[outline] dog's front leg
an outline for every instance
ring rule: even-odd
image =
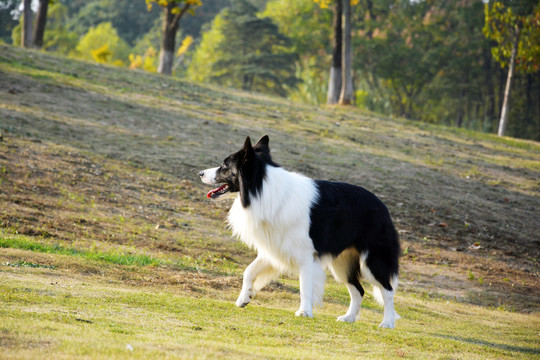
[[[300,291],[301,302],[300,303],[300,307],[295,314],[297,316],[313,317],[313,268],[315,265],[313,260],[311,259],[302,264],[299,269]]]
[[[254,282],[258,275],[262,273],[268,269],[269,265],[267,261],[262,258],[258,256],[244,271],[243,284],[241,292],[236,302],[236,306],[243,307],[247,305],[255,294]]]

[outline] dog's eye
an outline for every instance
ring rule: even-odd
[[[225,170],[229,167],[225,164],[224,164],[220,167],[224,170]]]

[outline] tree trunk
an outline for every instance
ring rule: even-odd
[[[483,66],[485,83],[485,97],[488,97],[485,101],[484,122],[483,127],[484,131],[487,129],[491,129],[488,131],[492,131],[495,118],[495,92],[496,92],[493,81],[495,74],[492,69],[492,62],[491,51],[487,46],[483,46],[483,52],[484,64]]]
[[[459,103],[458,107],[457,112],[456,126],[459,128],[463,126],[464,120],[467,116],[467,106],[468,102],[467,97],[468,93],[467,89],[469,88],[468,79],[469,75],[467,71],[462,80],[463,87],[459,93]]]
[[[251,82],[250,80],[251,76],[247,74],[244,74],[242,78],[242,90],[246,90],[247,91],[251,90]]]
[[[342,0],[335,0],[335,4],[333,22],[332,29],[333,27],[333,40],[332,47],[333,45],[332,63],[330,71],[327,98],[327,104],[336,104],[338,103],[342,85],[342,36]]]
[[[339,102],[338,104],[347,105],[352,103],[353,96],[352,73],[352,62],[351,39],[351,7],[350,0],[343,0],[343,32],[342,37],[343,41],[342,56],[342,87]]]
[[[39,5],[33,36],[33,46],[37,48],[43,48],[43,41],[46,24],[47,19],[47,15],[49,0],[39,0]]]
[[[171,75],[174,61],[174,56],[176,35],[179,25],[179,17],[173,14],[173,10],[177,5],[171,1],[167,6],[163,8],[162,40],[162,41],[159,59],[158,72],[162,74]]]
[[[459,128],[463,125],[464,113],[464,108],[463,102],[466,92],[467,91],[463,90],[460,93],[459,100],[460,104],[457,110],[456,126]]]
[[[32,13],[31,6],[32,0],[23,0],[23,24],[21,38],[21,46],[27,48],[31,46],[32,42]]]
[[[526,122],[527,123],[531,123],[533,122],[532,111],[533,105],[532,96],[532,92],[533,78],[531,74],[527,74],[526,96],[525,118]]]
[[[520,28],[516,25],[514,40],[511,55],[508,74],[505,90],[504,97],[499,124],[498,132],[498,136],[504,136],[506,131],[509,109],[509,103],[512,79],[514,71],[516,54],[518,45],[519,44]]]

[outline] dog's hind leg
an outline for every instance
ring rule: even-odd
[[[394,297],[397,290],[398,282],[397,274],[390,274],[384,266],[376,266],[382,262],[375,261],[377,260],[372,254],[366,253],[361,256],[361,270],[363,277],[373,284],[374,288],[374,296],[379,303],[384,306],[384,313],[383,320],[379,326],[383,328],[394,328],[396,320],[400,319],[394,308]]]
[[[395,289],[388,290],[383,287],[379,285],[374,285],[374,293],[380,292],[380,296],[382,297],[382,301],[384,306],[384,312],[383,319],[379,327],[384,328],[394,328],[395,322],[401,318],[397,313],[394,308],[394,301]],[[378,297],[378,293],[374,296]]]
[[[255,292],[263,287],[272,280],[279,276],[279,272],[265,259],[259,256],[244,270],[243,284],[241,292],[236,302],[237,307],[243,307],[247,305],[255,294]]]
[[[347,287],[351,298],[349,307],[346,314],[337,318],[338,321],[349,322],[354,322],[356,319],[360,310],[364,294],[364,290],[359,281],[360,275],[359,253],[354,249],[349,249],[344,251],[334,259],[330,265],[330,269],[335,279],[340,282],[344,283]]]
[[[349,292],[351,299],[349,307],[345,315],[338,317],[337,321],[349,322],[353,323],[356,319],[360,310],[363,299],[364,289],[360,286],[358,289],[354,284],[346,283],[347,288]]]

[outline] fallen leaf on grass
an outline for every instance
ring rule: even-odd
[[[437,226],[445,228],[448,227],[448,224],[444,222],[437,223],[433,222],[431,223],[429,223],[428,226],[432,227]]]

